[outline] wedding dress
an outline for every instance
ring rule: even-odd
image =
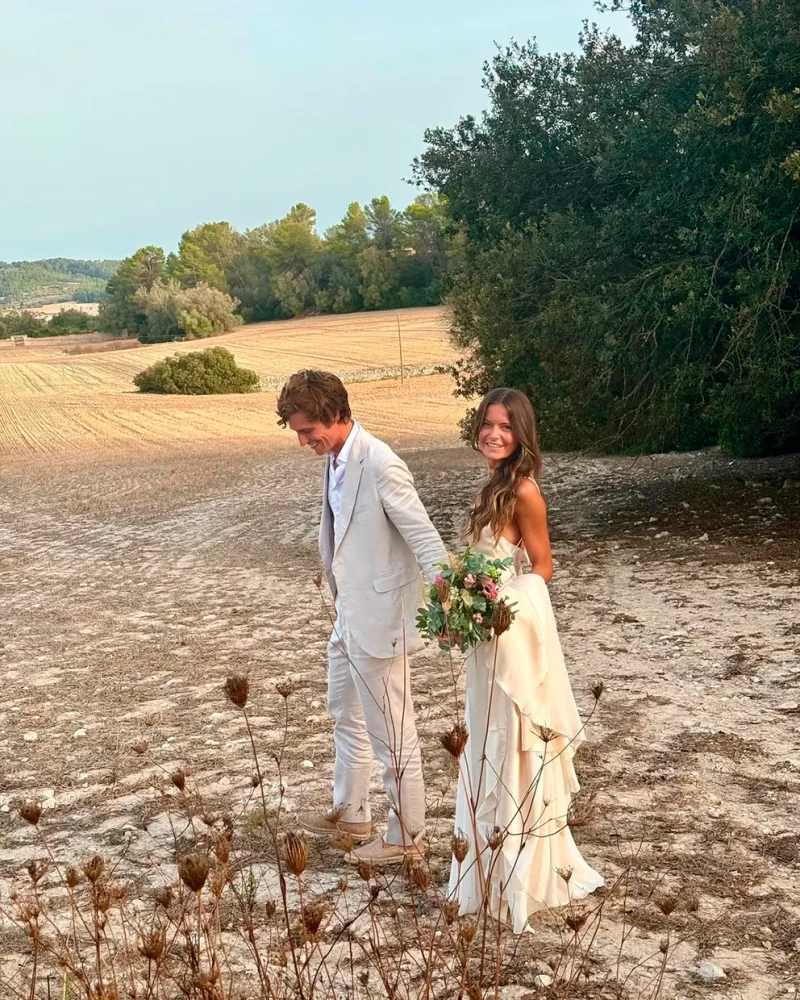
[[[448,893],[458,902],[460,914],[481,912],[488,904],[490,916],[509,921],[516,934],[530,928],[528,918],[535,910],[561,906],[587,895],[605,883],[581,856],[566,821],[570,798],[580,789],[572,760],[585,736],[564,663],[548,591],[543,578],[530,572],[523,547],[495,537],[486,527],[472,549],[491,558],[513,558],[513,563],[504,572],[501,594],[517,607],[515,619],[506,633],[469,651],[467,662],[465,720],[469,740],[459,760],[460,772],[456,806],[455,833],[469,839],[469,853],[460,864],[453,858]]]

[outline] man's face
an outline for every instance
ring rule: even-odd
[[[321,422],[311,420],[307,415],[299,412],[289,417],[287,425],[296,434],[301,447],[309,447],[316,455],[323,456],[334,449],[341,434],[341,426],[338,420],[328,427]]]

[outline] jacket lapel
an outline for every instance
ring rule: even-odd
[[[319,538],[319,545],[320,555],[327,574],[331,569],[334,547],[333,514],[328,500],[329,478],[329,463],[326,458],[323,485],[322,510]]]
[[[363,468],[363,463],[365,456],[363,448],[363,430],[359,429],[358,433],[353,441],[345,468],[341,510],[335,526],[335,541],[334,552],[338,547],[345,534],[350,522],[355,504]]]

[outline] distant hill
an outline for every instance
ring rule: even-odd
[[[103,299],[106,282],[116,269],[120,261],[110,260],[76,260],[64,258],[55,258],[36,261],[0,262],[0,310],[11,308],[28,308],[56,302],[93,302]]]

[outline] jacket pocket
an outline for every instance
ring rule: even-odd
[[[415,571],[410,571],[406,569],[374,579],[373,586],[376,592],[381,593],[385,593],[413,583],[417,575]]]

